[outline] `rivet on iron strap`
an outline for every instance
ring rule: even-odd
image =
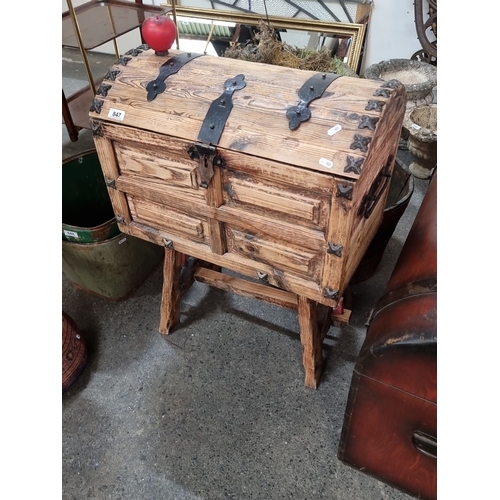
[[[297,106],[292,106],[287,110],[286,115],[289,121],[289,126],[290,130],[294,130],[298,128],[302,122],[309,120],[311,117],[311,112],[308,107],[311,101],[321,97],[328,86],[336,79],[342,75],[340,75],[333,73],[318,73],[306,81],[298,91],[298,93],[300,100]]]
[[[198,140],[206,144],[217,145],[221,136],[224,127],[233,107],[232,98],[234,91],[242,89],[246,86],[243,73],[236,76],[225,81],[224,86],[225,90],[223,94],[212,102],[206,115],[198,136]]]
[[[157,77],[146,85],[146,90],[148,91],[147,100],[151,101],[155,99],[157,95],[165,91],[166,87],[165,80],[170,76],[178,72],[185,64],[194,59],[203,55],[204,54],[196,54],[188,52],[174,56],[167,61],[161,66]]]

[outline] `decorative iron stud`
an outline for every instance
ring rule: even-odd
[[[117,215],[116,218],[117,223],[121,224],[125,224],[125,220],[124,217]]]
[[[116,189],[116,186],[115,179],[105,178],[105,183],[107,187],[114,189]]]
[[[108,80],[115,81],[115,80],[117,76],[121,71],[118,69],[110,69],[106,74],[104,77],[104,79]]]
[[[359,123],[358,128],[360,129],[367,128],[370,130],[375,130],[376,123],[379,121],[379,118],[373,117],[371,117],[367,115],[362,115],[359,120]]]
[[[382,84],[381,87],[382,88],[396,89],[398,87],[402,85],[400,81],[395,79],[392,79]]]
[[[390,90],[379,88],[374,92],[373,96],[380,97],[390,98]]]
[[[338,257],[341,257],[342,255],[343,246],[342,245],[338,245],[331,242],[328,242],[328,244],[327,253],[332,254]]]
[[[259,280],[265,283],[267,283],[269,278],[268,274],[260,271],[257,271],[257,276]]]
[[[95,120],[90,120],[90,125],[92,133],[93,136],[102,137],[103,137],[102,126],[103,125],[99,122]]]
[[[364,158],[358,158],[350,156],[347,156],[347,164],[344,170],[345,173],[349,173],[352,172],[360,176],[362,169],[361,167],[364,161]]]
[[[225,162],[223,158],[219,155],[216,155],[214,159],[214,164],[220,167],[221,167],[225,166]]]
[[[323,296],[329,299],[334,299],[334,300],[338,298],[338,290],[333,290],[327,287],[325,287],[323,291]]]
[[[90,112],[95,112],[99,114],[100,114],[102,106],[104,102],[103,100],[98,99],[94,99],[90,109]]]
[[[348,185],[342,184],[338,183],[340,184],[337,184],[337,192],[336,196],[345,198],[349,200],[352,200],[353,185]]]
[[[367,152],[369,143],[373,140],[369,137],[362,136],[358,134],[354,134],[354,140],[350,146],[350,149],[360,149],[362,153],[363,152]]]
[[[126,55],[132,55],[134,57],[143,52],[139,49],[131,49],[124,54]]]
[[[374,110],[378,112],[381,112],[384,105],[385,105],[385,101],[369,100],[367,105],[365,108],[366,111]]]
[[[129,63],[128,62],[133,58],[122,56],[115,62],[115,64],[119,64],[125,66]]]
[[[101,95],[105,97],[106,97],[109,90],[112,86],[113,85],[107,84],[101,83],[101,84],[97,90],[97,92],[96,90],[97,95]]]
[[[165,248],[172,249],[173,249],[173,244],[172,240],[170,240],[163,238],[163,240],[162,240],[165,247]]]

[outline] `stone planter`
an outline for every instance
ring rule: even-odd
[[[431,104],[431,105],[414,107],[406,110],[403,125],[408,132],[408,150],[416,158],[409,166],[410,172],[416,177],[420,179],[429,179],[437,163],[437,104]]]
[[[433,88],[437,86],[437,71],[436,67],[420,61],[416,61],[408,59],[390,59],[371,65],[365,72],[365,78],[375,80],[388,81],[394,79],[398,80],[404,85],[407,95],[407,109],[413,107],[429,104],[433,103]]]
[[[345,63],[342,62],[340,65],[341,71],[338,72],[343,76],[346,76],[355,78],[359,78],[359,75],[349,66]]]

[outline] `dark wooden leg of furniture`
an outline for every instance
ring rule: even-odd
[[[329,330],[333,323],[333,315],[332,310],[330,307],[317,303],[317,316],[319,332],[320,337],[322,343]],[[341,318],[339,318],[340,324],[342,324]]]
[[[163,271],[163,282],[161,306],[161,311],[159,332],[163,334],[169,334],[171,329],[179,321],[180,315],[180,308],[181,290],[180,279],[182,264],[182,254],[176,251],[172,248],[165,248],[165,253]]]
[[[302,296],[298,296],[298,316],[300,328],[300,335],[303,351],[303,364],[305,372],[305,386],[316,389],[322,374],[323,366],[322,345],[323,339],[318,322],[317,311],[317,303],[314,301]]]
[[[70,138],[71,142],[77,142],[79,133],[78,128],[74,125],[71,114],[66,97],[65,96],[64,90],[62,90],[62,116]]]

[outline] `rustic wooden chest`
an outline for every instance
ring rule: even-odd
[[[158,56],[144,45],[120,58],[106,75],[90,111],[91,128],[120,230],[262,282],[270,290],[281,290],[308,304],[308,310],[319,304],[335,308],[381,221],[406,106],[405,88],[397,81],[383,82],[312,72],[171,50],[168,56]],[[165,320],[159,331],[169,332]]]

